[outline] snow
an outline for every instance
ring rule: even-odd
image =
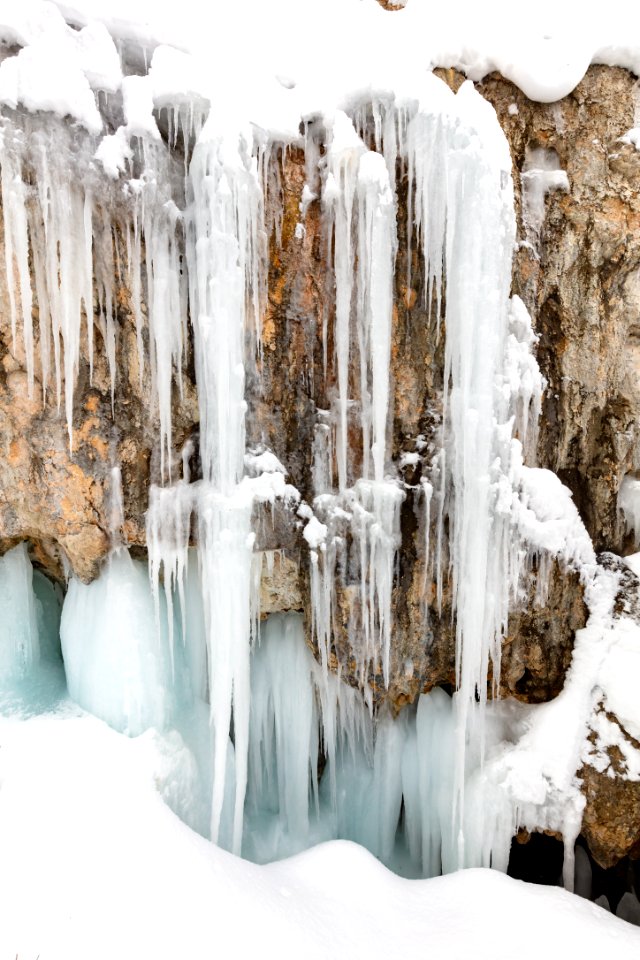
[[[153,96],[153,88],[149,77],[128,76],[123,78],[121,86],[123,99],[123,107],[127,133],[130,136],[144,137],[148,136],[154,139],[160,139],[160,134],[155,120],[153,116],[154,103]]]
[[[517,525],[532,551],[562,557],[565,563],[580,570],[594,568],[595,554],[589,537],[568,489],[551,470],[518,465],[516,469],[519,482],[520,501],[516,511]]]
[[[326,648],[318,665],[306,646],[301,616],[270,616],[251,655],[242,645],[235,654],[247,658],[251,687],[246,771],[239,769],[237,752],[242,746],[235,726],[235,749],[226,736],[223,768],[216,765],[215,730],[228,731],[219,693],[210,734],[206,692],[223,672],[204,674],[212,599],[201,591],[194,552],[176,553],[171,567],[171,541],[155,543],[162,532],[151,520],[150,548],[164,556],[166,605],[153,595],[144,569],[119,548],[100,578],[88,587],[73,580],[64,606],[61,632],[66,672],[72,696],[115,728],[133,735],[135,775],[127,767],[125,799],[118,799],[124,817],[135,816],[135,801],[126,809],[144,770],[171,808],[203,834],[214,834],[225,848],[238,843],[238,778],[244,799],[242,854],[260,862],[274,860],[336,836],[355,840],[403,875],[417,876],[481,865],[506,869],[511,839],[518,826],[562,831],[566,841],[565,883],[573,883],[572,849],[584,803],[575,774],[586,745],[589,717],[602,695],[620,698],[615,703],[630,724],[633,695],[618,683],[618,666],[608,658],[627,651],[630,626],[637,646],[638,626],[611,614],[620,575],[603,569],[586,588],[592,618],[577,636],[574,659],[563,692],[554,701],[535,707],[511,702],[486,704],[484,743],[472,739],[465,753],[464,859],[461,863],[457,821],[451,819],[456,787],[451,759],[458,721],[457,701],[437,688],[394,720],[380,716],[375,725],[365,699],[328,670]],[[1,734],[13,728],[21,757],[26,727],[56,722],[54,756],[64,743],[69,717],[78,719],[78,708],[64,700],[54,718],[31,697],[29,710],[40,715],[27,722],[23,714],[0,720],[0,813],[15,771],[5,777],[1,764],[13,756]],[[36,622],[40,650],[51,650],[44,626],[56,630],[55,597],[44,595],[37,579],[31,592],[29,562],[22,546],[1,562],[18,564],[23,585],[13,617],[27,624],[34,606],[43,605]],[[638,756],[600,722],[590,726],[599,733],[601,754],[610,743],[621,743],[631,780],[640,776]],[[78,771],[70,778],[64,766],[58,770],[57,789],[87,794],[76,778],[91,775],[77,746],[72,747]],[[31,657],[27,667],[20,658],[19,690],[32,678],[44,684],[51,668]],[[101,752],[105,734],[95,718],[84,716],[82,730],[90,730],[87,750]],[[175,504],[193,494],[187,484],[155,491],[154,497]],[[101,794],[104,777],[110,776],[108,756],[91,760],[102,768],[92,787]],[[169,642],[166,617],[172,618],[172,586],[179,588],[180,606],[173,609],[175,638]],[[212,782],[220,807],[209,824],[206,811]],[[328,766],[319,784],[317,778],[318,744],[322,743]],[[177,516],[173,536],[185,537],[184,516]],[[14,572],[7,566],[0,583],[12,587]],[[4,683],[16,683],[11,665],[4,670]],[[139,868],[154,869],[159,852]],[[158,828],[177,830],[176,821],[165,821]],[[225,518],[225,530],[232,530],[233,514]],[[110,785],[103,802],[113,805]],[[40,850],[49,870],[47,845]],[[48,743],[33,746],[34,758]],[[237,592],[227,597],[231,611]]]
[[[636,782],[640,781],[640,752],[631,742],[625,734],[618,723],[608,717],[604,709],[599,709],[594,712],[589,724],[590,730],[595,737],[593,741],[589,741],[582,755],[583,760],[599,772]],[[618,752],[615,766],[613,765],[610,750],[614,746]]]
[[[285,468],[272,451],[265,450],[258,454],[245,454],[244,461],[245,467],[250,470],[254,471],[258,474],[268,472],[279,472],[286,476],[287,472]]]
[[[524,935],[533,918],[544,918],[544,940],[559,955],[636,957],[640,948],[640,932],[593,905],[556,888],[533,887],[484,869],[429,881],[405,881],[391,874],[364,850],[346,841],[325,844],[287,861],[262,868],[240,860],[194,835],[162,802],[154,784],[169,776],[172,753],[155,733],[129,740],[68,704],[54,713],[27,721],[0,720],[0,846],[1,955],[54,960],[139,960],[184,957],[197,960],[221,951],[239,956],[344,958],[381,952],[390,957],[421,955],[427,943],[430,955],[460,957],[472,955],[480,960],[511,960],[515,943],[522,960],[538,960],[540,937]]]
[[[104,136],[95,152],[95,158],[100,161],[106,173],[114,179],[118,179],[119,175],[127,171],[127,161],[132,159],[133,153],[129,145],[129,138],[125,127],[120,126],[114,134]]]
[[[121,74],[119,60],[113,41],[103,24],[94,21],[78,32],[70,28],[51,4],[32,5],[36,28],[31,28],[29,42],[15,56],[5,59],[0,66],[0,102],[14,108],[19,104],[31,111],[44,110],[75,119],[93,133],[102,131],[102,121],[92,91],[98,89],[113,92],[120,88]],[[17,38],[24,34],[20,19],[25,13],[16,10],[17,22],[13,24],[13,34]],[[0,34],[11,36],[12,31],[0,26]]]
[[[398,469],[401,470],[410,466],[416,466],[420,460],[420,456],[418,452],[410,451],[405,451],[400,456],[398,463]]]
[[[321,523],[315,516],[311,516],[303,531],[303,535],[312,550],[317,550],[320,545],[325,542],[327,534],[327,526]]]
[[[489,11],[468,0],[453,7],[436,7],[421,0],[409,0],[403,9],[387,14],[372,0],[367,4],[352,0],[330,0],[322,4],[323,16],[314,18],[314,54],[299,38],[298,4],[291,0],[281,0],[267,9],[251,0],[209,9],[191,0],[177,8],[144,0],[116,0],[107,4],[104,0],[65,0],[57,6],[78,25],[100,18],[117,38],[133,38],[150,51],[161,42],[189,52],[203,62],[208,37],[221,27],[227,39],[248,21],[255,25],[252,38],[245,38],[244,65],[251,63],[253,70],[287,77],[295,95],[304,84],[318,92],[318,66],[328,50],[332,50],[332,74],[337,70],[342,76],[327,78],[332,88],[345,90],[344,78],[358,77],[363,62],[368,64],[368,77],[360,85],[388,76],[392,70],[409,72],[413,63],[426,70],[434,66],[460,67],[475,81],[495,69],[513,81],[531,98],[552,103],[571,91],[582,77],[590,62],[616,63],[640,73],[640,49],[637,8],[625,0],[614,0],[603,23],[587,17],[576,18],[572,6],[541,0],[528,17],[526,30],[506,0],[492,0]],[[219,65],[208,68],[235,79],[238,67],[225,40],[218,42]],[[7,33],[15,35],[29,15],[23,13],[9,21]],[[367,43],[360,45],[353,38],[366,35]]]
[[[519,296],[515,295],[510,300],[509,329],[505,350],[504,376],[505,394],[511,409],[515,411],[515,430],[529,459],[535,459],[538,419],[540,414],[542,396],[546,383],[542,376],[534,355],[535,346],[538,339],[533,330],[531,317]]]
[[[413,0],[394,13],[385,13],[374,0],[324,0],[321,17],[308,12],[314,23],[314,49],[299,41],[299,6],[292,0],[280,0],[267,8],[255,0],[239,0],[232,6],[205,6],[190,0],[177,7],[148,0],[74,0],[52,4],[37,0],[24,0],[18,5],[5,2],[0,13],[0,39],[22,45],[25,53],[4,63],[0,70],[15,74],[0,95],[5,102],[22,102],[28,109],[49,109],[75,117],[89,129],[99,129],[99,118],[88,96],[92,88],[116,92],[121,79],[113,42],[136,49],[142,65],[152,61],[151,78],[157,106],[197,100],[219,104],[221,88],[260,128],[296,136],[298,117],[342,108],[350,94],[367,89],[406,91],[416,86],[416,79],[435,66],[459,68],[475,81],[496,69],[517,84],[530,99],[554,103],[576,87],[591,62],[613,63],[640,72],[640,13],[625,0],[615,0],[604,24],[572,15],[570,6],[560,7],[548,0],[538,4],[525,29],[504,0],[492,0],[491,13],[469,0],[455,6],[434,8],[423,0]],[[331,50],[331,71],[324,70],[326,52]],[[66,26],[62,17],[85,29],[79,31]],[[209,36],[216,36],[215,53],[212,57]],[[243,57],[235,55],[242,36]],[[252,22],[251,38],[246,35],[245,25]],[[19,75],[19,97],[16,101],[16,71]],[[51,71],[54,58],[59,69]]]
[[[640,151],[640,127],[634,127],[628,131],[621,139],[621,142],[627,143],[633,146]]]
[[[599,682],[604,694],[606,708],[612,712],[620,723],[631,736],[640,742],[640,707],[635,680],[640,674],[640,625],[630,618],[620,618],[616,625],[614,646],[609,652],[605,662],[600,671]]]

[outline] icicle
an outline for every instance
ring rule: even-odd
[[[262,200],[254,163],[247,157],[237,156],[233,166],[228,165],[221,140],[200,140],[195,149],[191,167],[191,180],[194,192],[193,214],[194,228],[189,252],[192,312],[195,320],[197,373],[201,415],[201,452],[204,476],[219,492],[229,495],[242,475],[245,446],[244,355],[246,285],[261,289],[259,279],[261,242],[257,232],[262,219]],[[258,306],[252,302],[252,310],[259,315]]]
[[[313,686],[311,680],[314,664],[313,658],[305,643],[302,619],[298,614],[270,616],[263,630],[260,644],[253,654],[251,669],[251,718],[249,778],[251,789],[247,799],[248,808],[258,815],[267,810],[276,815],[285,839],[279,841],[279,849],[268,851],[265,860],[296,852],[307,845],[310,822],[310,800],[317,792],[318,726]],[[264,831],[264,826],[259,819],[252,832]]]
[[[159,628],[161,612],[160,603],[160,583],[164,583],[164,594],[168,612],[168,641],[173,673],[175,661],[175,642],[173,626],[174,593],[178,594],[181,617],[183,644],[187,637],[187,605],[185,599],[185,581],[188,567],[191,526],[195,492],[187,483],[182,482],[170,488],[151,487],[146,520],[146,528],[149,569],[157,627]],[[198,678],[192,677],[194,684],[198,685]]]
[[[20,118],[22,131],[5,117],[0,146],[0,165],[2,169],[2,194],[5,224],[6,262],[14,342],[17,312],[14,289],[17,285],[20,291],[23,336],[29,391],[33,393],[35,370],[29,252],[32,257],[39,320],[42,391],[46,397],[50,365],[50,350],[53,345],[57,399],[60,406],[63,379],[67,425],[71,444],[72,434],[73,393],[79,365],[81,323],[83,315],[87,322],[90,353],[92,349],[93,299],[92,232],[91,198],[68,158],[84,149],[72,144],[72,134],[63,123],[53,122],[46,128],[34,118],[26,116]],[[32,190],[26,186],[31,176],[36,185]],[[111,352],[110,362],[113,373],[114,359]],[[88,136],[86,142],[94,145]]]
[[[111,220],[106,210],[101,207],[96,218],[96,227],[93,237],[95,253],[95,272],[98,302],[98,309],[102,330],[102,334],[110,375],[112,415],[114,410],[116,378],[116,300],[114,292],[114,282],[116,275],[114,240]]]
[[[127,259],[127,273],[131,296],[131,306],[135,321],[138,362],[139,385],[142,386],[144,371],[143,325],[142,304],[141,259],[141,246],[140,229],[137,213],[134,213],[133,222],[127,225],[126,237]]]
[[[326,677],[331,646],[333,593],[337,554],[343,543],[336,530],[347,518],[353,542],[353,563],[359,571],[359,609],[354,613],[348,636],[357,661],[360,684],[364,689],[370,668],[381,670],[386,684],[389,680],[392,587],[396,552],[399,541],[399,509],[403,495],[396,483],[384,481],[390,384],[389,373],[393,303],[393,277],[396,247],[395,207],[384,157],[366,150],[349,119],[337,113],[334,123],[323,201],[331,216],[334,234],[334,267],[336,287],[335,333],[338,398],[336,438],[339,496],[329,497],[331,471],[325,466],[332,453],[325,423],[317,424],[314,451],[314,480],[317,493],[316,504],[329,532],[322,544],[312,542],[309,524],[304,532],[311,548],[311,583],[314,632]],[[347,412],[349,403],[350,344],[357,339],[359,347],[361,424],[363,444],[363,478],[348,488]],[[351,232],[357,236],[355,251]]]
[[[12,349],[16,353],[17,319],[16,288],[20,294],[22,326],[26,361],[29,396],[33,396],[34,380],[33,334],[32,319],[32,296],[29,272],[29,252],[26,202],[28,189],[22,179],[20,153],[15,154],[16,146],[20,150],[20,134],[12,130],[6,121],[1,133],[0,148],[1,181],[7,287],[11,315]],[[16,284],[16,270],[18,280]]]
[[[424,530],[424,565],[422,597],[423,611],[423,617],[426,624],[428,617],[428,602],[431,581],[430,576],[431,572],[430,555],[431,523],[431,506],[433,497],[434,489],[433,485],[423,477],[421,483],[424,499],[424,514],[423,518]]]
[[[228,740],[233,707],[233,722],[236,763],[236,798],[232,850],[239,854],[241,847],[244,799],[246,790],[249,712],[249,665],[251,630],[251,567],[253,540],[251,529],[252,498],[240,491],[235,498],[224,497],[212,489],[199,504],[199,544],[206,631],[208,640],[211,719],[214,732],[214,779],[211,821],[211,839],[217,841],[223,802]]]
[[[184,349],[187,337],[187,279],[182,268],[184,252],[184,232],[182,216],[173,198],[171,164],[164,151],[154,140],[143,141],[144,173],[135,190],[132,235],[128,242],[129,273],[132,279],[132,303],[136,325],[139,354],[139,374],[142,378],[140,282],[138,265],[142,240],[144,245],[151,369],[153,394],[157,397],[160,426],[161,476],[171,479],[172,461],[172,425],[171,416],[173,385],[175,380],[181,396]]]
[[[385,686],[389,683],[391,641],[391,620],[393,580],[396,554],[400,540],[400,508],[405,493],[394,483],[380,483],[361,480],[354,487],[350,501],[353,519],[351,526],[354,538],[354,549],[358,555],[360,579],[360,619],[356,631],[351,633],[351,642],[359,667],[361,681],[364,686],[367,667],[380,661]]]
[[[314,666],[314,680],[320,708],[322,743],[327,763],[320,787],[320,795],[329,808],[332,821],[332,836],[355,839],[358,821],[365,815],[363,808],[358,809],[358,801],[349,781],[352,774],[368,776],[373,763],[373,722],[370,708],[358,691],[344,683],[338,674],[325,672],[323,666]],[[348,827],[345,820],[352,824]]]
[[[180,391],[184,344],[187,336],[187,280],[183,269],[184,235],[181,215],[172,196],[176,189],[173,161],[157,143],[142,141],[135,158],[144,167],[140,180],[131,180],[122,186],[102,178],[98,188],[89,161],[95,157],[95,138],[72,131],[62,122],[53,121],[46,129],[38,119],[25,114],[14,121],[4,120],[0,145],[1,186],[5,217],[6,264],[13,330],[15,335],[18,311],[15,290],[20,290],[21,316],[29,389],[32,393],[35,373],[29,257],[31,252],[37,306],[43,393],[46,397],[53,351],[58,407],[63,393],[70,443],[72,439],[73,397],[79,367],[82,321],[86,320],[90,378],[93,374],[94,330],[94,274],[99,318],[110,377],[112,408],[115,404],[118,285],[126,270],[136,328],[140,382],[144,368],[141,257],[144,242],[152,389],[159,402],[161,473],[171,473],[171,404],[174,379]]]
[[[515,432],[521,441],[523,449],[531,465],[535,464],[539,414],[540,416],[542,396],[546,384],[532,351],[538,339],[533,330],[531,318],[522,300],[517,296],[513,296],[510,301],[509,318],[509,333],[506,341],[504,371],[503,375],[505,397],[515,421]]]
[[[347,459],[348,439],[349,361],[350,353],[352,301],[354,284],[354,249],[352,233],[354,199],[356,195],[359,160],[366,148],[358,136],[350,119],[342,111],[337,111],[334,119],[328,159],[328,174],[322,194],[324,207],[331,213],[334,235],[334,263],[336,298],[335,317],[335,343],[338,389],[338,416],[336,449],[338,472],[338,485],[341,492],[348,486],[348,463]]]
[[[393,303],[393,272],[396,246],[395,209],[385,162],[381,155],[368,152],[361,156],[358,171],[358,327],[361,357],[361,394],[363,445],[363,478],[369,479],[370,441],[373,464],[373,477],[377,483],[384,480],[387,420],[390,388],[389,373]],[[369,386],[369,368],[371,372],[371,381]]]
[[[250,487],[240,485],[245,451],[244,349],[247,313],[252,319],[254,332],[259,329],[264,282],[263,204],[256,164],[248,152],[244,141],[217,130],[210,120],[195,147],[190,172],[193,201],[188,253],[191,294],[190,298],[196,338],[196,365],[200,410],[200,448],[204,482],[198,498],[198,535],[209,665],[211,719],[214,735],[214,770],[210,836],[217,842],[223,805],[229,736],[233,716],[236,786],[232,850],[239,853],[241,849],[249,735],[249,660],[251,633],[252,547],[251,519],[253,495]]]
[[[86,236],[87,222],[84,191],[66,165],[66,159],[41,131],[36,131],[31,149],[31,158],[35,169],[45,234],[34,242],[34,270],[45,279],[39,286],[46,294],[52,322],[58,401],[60,402],[61,380],[64,379],[65,408],[70,443],[72,447],[73,396],[79,361],[81,320],[84,313],[88,324],[93,324],[93,295],[92,274],[88,255],[91,239]],[[63,377],[60,362],[61,346],[64,359]]]
[[[121,470],[119,466],[114,466],[110,472],[109,503],[109,529],[111,545],[112,549],[122,546],[122,536],[124,520],[124,511]]]

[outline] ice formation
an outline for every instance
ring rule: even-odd
[[[117,395],[116,341],[124,309],[135,323],[140,380],[149,371],[159,422],[159,483],[150,490],[147,518],[149,573],[123,548],[115,466],[111,557],[95,583],[69,582],[60,631],[69,695],[85,709],[133,738],[154,727],[169,759],[159,789],[184,819],[215,842],[261,863],[288,855],[315,841],[353,839],[408,876],[429,876],[471,865],[506,869],[512,835],[521,827],[562,831],[567,845],[565,883],[573,884],[572,848],[580,824],[581,797],[575,777],[591,719],[600,743],[615,736],[595,712],[602,696],[632,733],[640,728],[632,693],[611,678],[638,660],[638,633],[614,614],[615,574],[596,570],[594,551],[569,494],[556,477],[532,463],[543,382],[532,352],[536,337],[523,301],[509,295],[515,227],[510,151],[492,108],[467,81],[455,95],[423,66],[463,61],[471,78],[498,67],[530,93],[552,101],[581,76],[590,59],[614,57],[610,49],[584,43],[558,61],[556,73],[531,62],[516,70],[499,47],[468,62],[461,49],[401,54],[409,66],[380,57],[374,80],[366,62],[346,54],[336,80],[321,89],[299,61],[264,80],[260,48],[246,53],[259,77],[249,95],[220,40],[215,57],[192,36],[181,50],[149,41],[152,58],[125,77],[127,57],[101,22],[73,30],[54,6],[31,2],[0,30],[5,42],[20,46],[0,63],[0,160],[7,277],[15,355],[24,359],[30,393],[55,391],[73,445],[73,403],[82,339],[106,357],[113,399]],[[424,259],[425,307],[445,343],[443,411],[439,447],[423,479],[425,596],[433,577],[439,604],[450,576],[456,635],[456,693],[432,690],[395,720],[374,710],[371,680],[389,684],[392,657],[393,593],[404,489],[398,472],[418,459],[412,450],[394,464],[391,449],[391,352],[396,255],[397,171],[408,181],[410,237]],[[265,204],[271,157],[290,144],[307,147],[307,174],[296,235],[303,237],[308,204],[319,200],[330,252],[334,297],[331,338],[323,329],[325,372],[335,369],[335,387],[314,428],[314,503],[304,505],[273,452],[245,450],[245,381],[260,353],[269,230]],[[537,708],[489,701],[489,676],[496,694],[502,640],[525,573],[536,572],[540,600],[553,559],[580,572],[591,613],[561,697]],[[315,661],[299,615],[273,616],[260,628],[253,519],[256,506],[280,499],[297,508],[308,550]],[[0,677],[9,687],[34,673],[43,659],[55,660],[59,604],[20,546],[0,560]],[[192,326],[200,421],[198,478],[189,476],[189,449],[175,462],[170,409],[188,352]],[[523,176],[530,241],[539,239],[546,190],[569,188],[556,156],[531,153]],[[343,644],[334,630],[337,579],[353,599]],[[619,503],[628,526],[638,533],[636,480],[626,480]],[[424,22],[411,2],[387,24],[392,31]],[[359,691],[340,682],[345,658],[355,659]],[[377,7],[367,14],[380,47],[383,14]],[[123,38],[114,11],[99,10],[117,40]],[[82,27],[88,6],[80,2],[72,21]],[[638,53],[628,48],[621,61],[638,65]],[[333,49],[349,32],[332,35]]]
[[[637,544],[640,539],[640,481],[632,477],[625,477],[622,482],[618,497],[618,507],[623,517],[626,527],[628,533],[632,533]]]
[[[152,727],[165,730],[170,724],[170,692],[173,685],[166,634],[166,614],[163,632],[158,635],[152,595],[145,565],[131,559],[125,549],[113,554],[98,579],[88,586],[72,579],[64,604],[61,628],[61,640],[69,693],[73,699],[117,730],[135,736]]]
[[[559,190],[569,192],[569,182],[566,172],[560,168],[560,162],[555,150],[536,147],[527,149],[521,178],[523,187],[524,221],[532,241],[537,245],[545,214],[545,198],[548,192]]]
[[[19,545],[0,559],[0,602],[3,611],[0,674],[3,680],[27,675],[40,660],[40,646],[36,600],[32,583],[32,569],[25,545]]]

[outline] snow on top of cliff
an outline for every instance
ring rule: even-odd
[[[481,5],[469,0],[453,5],[436,5],[426,0],[409,0],[404,7],[390,14],[372,0],[217,0],[208,4],[187,0],[178,5],[148,0],[73,0],[54,4],[40,0],[0,0],[0,41],[24,48],[18,56],[7,58],[0,67],[0,102],[70,115],[94,131],[98,122],[88,98],[91,89],[116,90],[121,82],[118,53],[135,48],[144,71],[151,65],[150,90],[157,105],[201,98],[274,133],[295,136],[300,116],[343,108],[351,98],[367,91],[393,91],[400,98],[419,97],[421,77],[436,66],[456,67],[477,81],[495,69],[518,85],[529,98],[550,103],[570,93],[592,62],[616,64],[640,73],[640,7],[629,0],[611,0],[605,18],[576,17],[574,4],[543,0],[524,16],[514,14],[512,5],[503,0]]]

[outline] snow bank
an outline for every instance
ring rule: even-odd
[[[544,917],[544,941],[559,956],[636,958],[640,951],[640,931],[587,902],[556,888],[532,887],[490,871],[473,870],[430,881],[404,881],[390,873],[363,849],[346,842],[329,843],[284,862],[262,868],[235,858],[191,833],[163,804],[153,785],[170,774],[171,754],[153,733],[130,741],[70,705],[57,713],[24,723],[9,719],[0,720],[0,843],[3,853],[0,869],[0,956],[59,960],[173,960],[177,957],[199,960],[217,955],[287,959],[300,956],[338,960],[367,955],[475,957],[479,960],[512,960],[515,948],[521,960],[539,960],[541,939],[526,935],[532,922]]]

